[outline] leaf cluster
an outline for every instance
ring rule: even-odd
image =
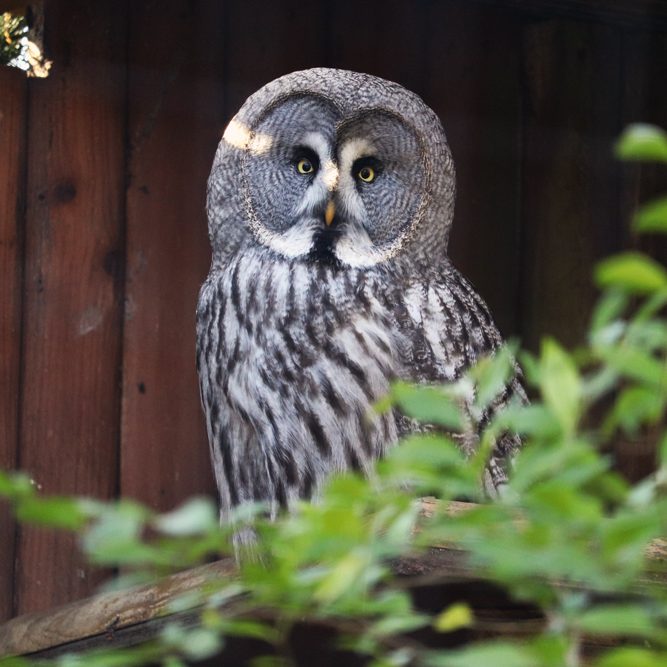
[[[0,13],[0,65],[7,65],[12,63],[16,59],[21,57],[25,48],[24,39],[28,33],[28,28],[25,16],[13,14],[8,12]]]

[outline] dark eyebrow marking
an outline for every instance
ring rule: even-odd
[[[364,167],[364,166],[368,166],[372,167],[378,171],[382,169],[383,165],[378,158],[372,155],[369,155],[358,158],[354,161],[351,168],[355,171]]]
[[[319,165],[320,159],[316,151],[312,148],[303,144],[299,144],[293,147],[293,158],[295,161],[302,158],[306,158],[310,160],[315,164]]]

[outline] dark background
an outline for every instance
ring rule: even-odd
[[[250,92],[277,76],[304,67],[326,65],[365,71],[395,80],[419,93],[442,118],[456,160],[459,188],[450,255],[488,302],[503,333],[535,349],[546,332],[570,345],[580,341],[595,294],[589,274],[596,259],[623,247],[640,246],[667,257],[654,239],[636,239],[627,228],[636,203],[667,187],[664,170],[618,164],[612,154],[612,142],[629,121],[647,121],[667,126],[667,5],[663,1],[507,0],[330,0],[124,1],[48,0],[45,9],[46,52],[55,61],[49,79],[28,81],[20,71],[0,70],[0,468],[28,470],[45,493],[137,498],[157,509],[168,509],[193,493],[214,493],[194,367],[194,311],[198,288],[208,270],[209,252],[204,211],[205,180],[223,127]],[[83,563],[70,536],[13,525],[6,510],[0,508],[0,620],[89,595],[101,576]],[[651,447],[637,440],[616,447],[622,470],[635,479],[651,468]]]

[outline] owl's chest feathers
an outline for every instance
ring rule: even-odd
[[[395,266],[380,270],[338,269],[315,262],[282,259],[253,247],[239,254],[223,269],[213,271],[201,290],[198,312],[198,362],[201,388],[214,463],[225,508],[246,500],[274,498],[283,506],[299,496],[310,497],[332,472],[348,469],[366,470],[412,426],[388,413],[377,415],[371,405],[387,393],[393,378],[432,382],[455,378],[483,350],[493,349],[497,334],[482,302],[456,274],[400,273]]]
[[[397,438],[393,416],[374,416],[370,406],[387,392],[390,382],[397,374],[397,350],[387,306],[374,296],[372,278],[355,270],[348,272],[321,265],[267,259],[261,252],[242,255],[206,284],[200,308],[201,326],[206,328],[208,343],[200,352],[200,364],[221,369],[202,386],[205,395],[207,385],[223,404],[222,419],[232,439],[244,441],[246,448],[259,447],[266,456],[268,449],[281,455],[300,453],[311,458],[316,478],[327,469],[364,468]]]
[[[225,300],[225,352],[241,366],[277,362],[273,369],[304,370],[317,366],[322,357],[338,358],[340,353],[363,365],[368,360],[386,365],[392,362],[391,321],[385,305],[373,295],[367,277],[357,272],[337,271],[330,267],[293,262],[264,261],[261,255],[240,256],[221,276],[218,288]]]

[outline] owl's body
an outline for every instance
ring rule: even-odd
[[[445,253],[454,197],[453,165],[438,119],[418,98],[395,84],[355,73],[321,69],[295,73],[274,81],[249,99],[225,133],[209,181],[210,234],[214,251],[212,269],[200,293],[197,322],[200,384],[223,518],[233,506],[252,500],[268,502],[272,515],[298,498],[312,497],[330,474],[352,468],[364,472],[415,425],[394,412],[376,415],[370,407],[387,393],[393,379],[426,382],[454,380],[475,361],[502,343],[483,300],[452,266]],[[487,486],[493,488],[504,480],[504,463],[517,443],[513,437],[502,438],[489,464]],[[513,378],[500,402],[523,391]]]

